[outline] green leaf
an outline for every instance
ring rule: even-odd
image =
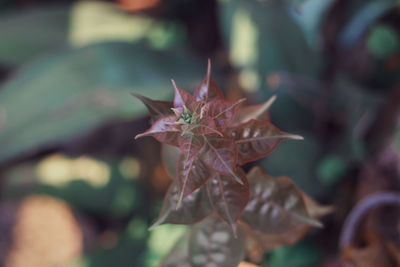
[[[105,122],[117,119],[133,119],[145,114],[145,106],[128,95],[133,92],[149,95],[155,95],[161,99],[166,98],[172,90],[168,90],[165,85],[172,76],[185,85],[191,85],[188,81],[198,84],[200,77],[196,74],[201,73],[195,66],[201,66],[184,53],[164,52],[155,52],[141,45],[134,45],[126,43],[106,43],[68,51],[44,58],[24,68],[19,72],[6,84],[0,89],[0,162],[30,150],[40,148],[47,144],[53,144],[86,132]]]
[[[189,242],[189,234],[186,234],[180,238],[170,252],[166,255],[161,264],[161,267],[191,267],[191,265],[189,259],[189,254],[188,250]]]
[[[245,234],[241,228],[238,229],[237,238],[235,238],[231,230],[220,220],[214,217],[211,217],[206,220],[194,226],[191,232],[191,236],[189,246],[189,256],[192,267],[216,266],[221,267],[230,267],[237,266],[244,257],[245,255]]]
[[[340,157],[335,155],[327,155],[320,161],[317,169],[317,173],[318,177],[321,182],[322,183],[326,185],[331,185],[340,180],[346,173],[347,168],[346,161]]]
[[[301,29],[294,20],[286,3],[282,1],[257,1],[239,0],[220,4],[222,28],[223,36],[230,49],[230,58],[236,66],[241,67],[242,71],[239,76],[240,84],[245,88],[253,90],[258,90],[268,87],[265,77],[276,71],[286,71],[298,74],[316,74],[319,63],[318,55],[308,45]],[[251,75],[246,75],[250,71]]]
[[[268,261],[268,267],[284,267],[288,266],[295,267],[303,267],[316,266],[321,259],[320,251],[320,247],[319,247],[314,244],[305,242],[300,243],[289,247],[284,247],[276,250],[272,252]]]
[[[380,1],[370,0],[365,1],[355,2],[347,11],[346,9],[346,14],[342,19],[341,23],[344,23],[344,26],[342,30],[338,39],[340,45],[346,48],[354,47],[358,41],[362,38],[365,32],[371,25],[373,23],[391,9],[395,8],[398,3],[398,0],[384,0]]]
[[[249,173],[248,177],[251,189],[251,198],[241,218],[245,222],[253,229],[265,233],[276,234],[283,233],[295,227],[303,225],[321,226],[321,224],[309,214],[303,196],[304,193],[300,191],[292,181],[287,177],[281,177],[275,178],[268,175],[265,170],[255,166]]]
[[[1,15],[0,32],[1,39],[0,46],[0,62],[3,64],[17,65],[35,58],[40,54],[66,46],[67,42],[70,8],[67,6],[57,6],[55,7],[41,7],[32,9],[20,10]]]
[[[185,226],[169,225],[166,225],[159,227],[150,232],[150,236],[147,242],[148,250],[144,254],[145,261],[146,265],[139,265],[137,266],[159,267],[162,260],[171,250],[173,250],[176,243],[183,238],[187,237],[189,234],[189,227]],[[162,242],[159,241],[162,240]]]
[[[400,46],[400,40],[398,35],[396,31],[392,28],[386,25],[382,24],[378,24],[372,28],[371,32],[368,37],[367,42],[367,46],[369,50],[376,58],[381,59],[385,59],[393,54],[399,50]]]

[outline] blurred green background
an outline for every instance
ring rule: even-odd
[[[149,225],[155,220],[170,179],[160,156],[160,146],[150,138],[135,141],[133,137],[149,126],[146,108],[128,94],[133,91],[155,99],[171,99],[173,90],[170,81],[171,77],[184,89],[193,91],[205,75],[207,59],[212,59],[214,76],[229,99],[247,97],[247,104],[261,103],[276,93],[278,98],[271,110],[272,122],[285,131],[303,135],[304,141],[282,143],[271,155],[257,162],[275,176],[288,175],[305,191],[324,204],[348,203],[360,168],[377,148],[391,146],[396,156],[400,153],[400,132],[396,123],[383,122],[380,109],[399,91],[400,63],[400,21],[399,2],[394,0],[130,0],[111,1],[34,0],[0,0],[0,267],[41,266],[95,267],[108,266],[157,266],[179,238],[186,233],[187,227],[166,225],[147,232]],[[259,265],[271,267],[330,266],[344,214],[350,208],[349,203],[338,207],[338,213],[325,221],[326,229],[312,232],[306,239],[293,246],[272,250]]]

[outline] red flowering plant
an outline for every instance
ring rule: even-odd
[[[310,208],[321,208],[313,202],[286,177],[272,178],[263,169],[256,167],[247,174],[241,167],[246,163],[262,158],[274,150],[280,142],[289,139],[302,139],[301,136],[287,133],[280,130],[269,121],[268,111],[275,97],[261,105],[241,107],[244,98],[234,102],[226,100],[211,75],[211,67],[209,62],[206,76],[192,95],[181,89],[172,81],[175,95],[173,102],[152,100],[146,97],[135,94],[147,107],[153,120],[151,128],[135,137],[151,136],[162,143],[178,147],[180,151],[176,169],[176,176],[166,195],[159,217],[152,227],[167,223],[178,224],[194,224],[213,214],[210,218],[197,225],[193,230],[193,236],[204,231],[206,236],[212,233],[206,231],[228,231],[235,237],[226,241],[240,243],[250,249],[249,240],[263,244],[262,236],[257,236],[256,232],[267,234],[281,234],[282,238],[288,230],[303,225],[301,233],[310,225],[320,226],[315,216],[311,216]],[[243,253],[236,253],[237,259],[233,257],[226,263],[212,266],[234,266]],[[195,254],[201,249],[197,243],[192,255],[196,259]],[[192,262],[192,266],[207,266],[199,263]],[[299,231],[290,236],[302,236]],[[247,241],[242,237],[245,232],[248,236]],[[276,241],[283,245],[291,242]],[[237,228],[239,218],[241,227]],[[263,236],[267,239],[272,236]]]

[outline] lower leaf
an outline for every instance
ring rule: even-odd
[[[188,249],[189,239],[189,234],[186,234],[180,238],[169,253],[166,255],[161,264],[160,267],[191,267],[191,265],[189,259]]]
[[[218,267],[237,267],[245,255],[245,232],[240,228],[238,229],[237,238],[235,238],[231,230],[221,221],[217,218],[213,217],[209,217],[208,219],[194,226],[191,232],[191,236],[189,246],[189,257],[192,267],[202,267],[206,266],[211,267],[211,266]]]
[[[255,166],[249,173],[248,177],[251,189],[251,198],[241,218],[245,222],[252,228],[263,233],[274,234],[284,233],[287,231],[300,225],[322,226],[320,222],[309,215],[303,196],[304,193],[298,189],[296,185],[287,177],[281,177],[275,178],[268,175],[265,170]]]
[[[205,141],[204,152],[201,153],[201,159],[212,169],[225,175],[230,175],[235,178],[238,183],[243,184],[240,178],[236,175],[234,171],[236,167],[237,159],[237,153],[236,146],[233,140],[226,138],[214,136],[205,136]]]
[[[211,203],[220,218],[228,224],[236,235],[236,223],[238,219],[242,213],[247,204],[249,200],[250,194],[250,190],[248,181],[243,170],[239,169],[237,173],[241,179],[244,185],[241,185],[235,181],[234,181],[232,177],[228,176],[221,175],[217,172],[207,183],[207,189],[210,200]]]
[[[178,160],[177,167],[177,180],[179,184],[179,197],[177,205],[180,206],[184,198],[190,194],[195,190],[207,182],[207,180],[210,176],[209,170],[203,162],[196,156],[187,158],[187,155],[181,154]]]
[[[183,200],[181,205],[177,208],[177,204],[179,199],[178,190],[178,185],[175,181],[170,187],[165,197],[161,211],[158,218],[154,224],[149,228],[151,229],[157,226],[164,224],[192,224],[197,222],[203,219],[207,216],[212,212],[212,207],[208,200],[207,192],[206,192],[205,188],[200,188],[195,191],[184,199]]]

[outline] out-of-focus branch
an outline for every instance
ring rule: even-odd
[[[371,155],[377,152],[386,147],[386,146],[390,141],[395,131],[398,126],[400,115],[400,82],[398,82],[393,88],[388,97],[385,103],[377,114],[374,120],[366,134],[364,139],[369,153]]]
[[[390,192],[381,192],[379,193],[373,194],[363,199],[355,206],[346,219],[341,232],[339,241],[339,245],[340,249],[343,249],[350,244],[355,234],[361,219],[367,212],[373,208],[384,205],[400,205],[400,193]]]

